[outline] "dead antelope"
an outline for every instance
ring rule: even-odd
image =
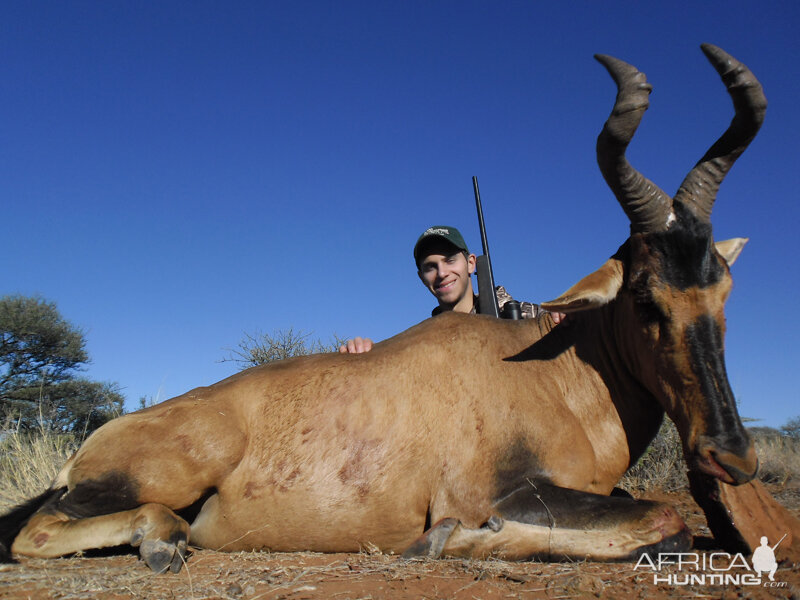
[[[358,355],[327,354],[297,358],[247,370],[216,384],[112,421],[90,436],[45,493],[1,518],[0,535],[6,553],[49,558],[122,543],[136,546],[152,570],[179,569],[188,544],[220,550],[357,551],[368,543],[388,552],[430,556],[573,557],[604,560],[634,557],[646,550],[687,548],[691,539],[679,515],[668,505],[609,495],[624,472],[646,450],[666,412],[678,426],[689,467],[733,485],[749,481],[758,467],[753,445],[738,416],[723,359],[724,305],[732,287],[729,269],[746,240],[713,241],[710,214],[720,182],[760,128],[767,104],[760,85],[749,69],[717,47],[702,46],[732,96],[736,114],[729,128],[690,172],[673,199],[631,167],[624,154],[648,105],[650,86],[636,68],[609,56],[596,56],[615,80],[619,95],[596,145],[600,169],[631,222],[631,235],[604,265],[543,307],[571,314],[571,327],[554,326],[549,316],[527,321],[505,321],[482,316],[448,313],[426,321]]]

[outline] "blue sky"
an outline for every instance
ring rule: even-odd
[[[614,101],[614,85],[592,54],[609,53],[637,65],[654,85],[650,108],[628,153],[633,164],[671,194],[734,114],[723,85],[698,48],[701,42],[716,43],[744,62],[760,77],[770,103],[765,126],[723,184],[712,216],[717,240],[742,235],[752,239],[733,269],[735,288],[728,305],[727,364],[742,415],[776,427],[800,413],[797,299],[800,288],[795,257],[798,216],[798,86],[800,6],[795,2],[421,2],[299,2],[6,2],[0,8],[0,66],[3,106],[0,122],[0,293],[37,294],[56,303],[65,317],[85,330],[92,361],[87,376],[120,383],[132,409],[142,395],[162,400],[223,378],[237,369],[221,361],[246,333],[295,328],[319,337],[366,335],[383,340],[427,317],[434,301],[416,279],[411,251],[415,238],[431,223],[459,226],[474,249],[479,247],[470,177],[479,177],[497,282],[523,301],[549,300],[600,265],[627,238],[628,222],[598,173],[594,141]]]

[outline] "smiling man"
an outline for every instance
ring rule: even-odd
[[[476,312],[478,305],[475,301],[471,275],[476,271],[476,256],[469,252],[463,237],[456,228],[444,226],[435,226],[427,229],[419,238],[414,248],[414,257],[420,279],[425,286],[437,299],[438,305],[432,312],[433,316],[449,310],[467,313]]]
[[[438,301],[438,306],[432,310],[432,317],[447,311],[469,313],[479,313],[479,305],[473,288],[472,277],[476,267],[476,256],[469,252],[467,245],[458,229],[452,226],[436,225],[425,230],[416,242],[413,252],[418,276],[422,282]],[[371,350],[373,343],[369,338],[356,337],[348,341],[340,347],[339,351],[343,353],[359,353]],[[520,307],[523,318],[533,318],[541,312],[538,306],[528,302],[521,302]],[[501,311],[505,304],[513,299],[501,285],[495,289]],[[558,323],[563,315],[553,314],[554,321]]]

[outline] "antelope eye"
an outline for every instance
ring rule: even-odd
[[[649,284],[650,280],[649,274],[643,274],[642,274],[634,280],[631,290],[633,294],[635,308],[640,317],[647,323],[663,322],[667,316],[655,300],[653,296],[652,290]]]
[[[666,320],[667,316],[665,312],[661,308],[651,297],[644,299],[637,298],[635,304],[637,311],[643,320],[647,323],[660,323]]]

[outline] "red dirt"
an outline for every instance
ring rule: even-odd
[[[20,564],[0,566],[0,598],[118,599],[127,598],[165,598],[253,600],[446,598],[456,600],[523,598],[565,599],[583,597],[659,599],[663,598],[696,597],[733,599],[756,598],[800,598],[800,566],[781,564],[775,576],[775,588],[762,585],[678,585],[655,582],[652,570],[629,563],[564,562],[560,563],[512,563],[496,560],[439,560],[405,561],[396,556],[379,554],[255,553],[224,553],[195,549],[180,574],[154,575],[133,555],[55,559],[22,559]],[[710,546],[709,532],[702,513],[687,492],[677,494],[655,493],[646,496],[673,504],[685,519],[701,548]],[[795,516],[800,516],[800,490],[774,487],[770,489]],[[659,576],[684,576],[691,571],[667,565]],[[697,550],[708,559],[714,549]],[[736,567],[730,573],[753,573]],[[780,547],[775,554],[782,559]]]

